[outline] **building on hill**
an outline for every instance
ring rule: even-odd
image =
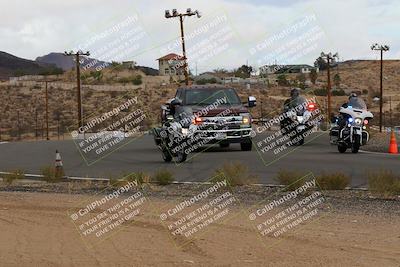
[[[127,68],[134,69],[136,66],[136,62],[134,61],[124,61],[123,60],[122,65]]]
[[[172,53],[169,54],[164,56],[158,59],[157,59],[159,63],[159,75],[163,76],[180,77],[178,78],[184,77],[184,64],[185,62],[183,56],[182,56]]]
[[[194,77],[194,79],[196,82],[200,82],[217,83],[222,83],[222,79],[213,73],[209,72],[206,72]]]
[[[301,64],[297,65],[267,65],[260,67],[260,74],[269,75],[267,74],[272,74],[293,73],[301,73],[305,74],[310,73],[313,69],[317,72],[319,72],[319,68],[318,67],[314,67],[306,64]]]
[[[243,79],[239,77],[232,76],[230,77],[225,77],[223,78],[223,82],[224,84],[231,83],[241,83],[241,82]]]

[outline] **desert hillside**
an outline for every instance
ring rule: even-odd
[[[82,76],[82,93],[84,118],[98,115],[111,110],[133,97],[138,97],[140,107],[147,116],[142,125],[148,129],[159,123],[160,105],[173,96],[178,85],[165,76],[148,76],[138,69],[134,69],[119,65],[115,65],[100,72],[92,71],[83,71]],[[0,122],[0,134],[3,140],[9,140],[23,138],[34,138],[35,134],[40,137],[44,134],[45,120],[45,84],[40,77],[31,77],[30,81],[25,76],[25,80],[0,82],[0,113],[2,114]],[[75,72],[72,70],[60,75],[47,76],[46,79],[55,81],[48,84],[49,104],[49,121],[51,136],[56,136],[59,131],[61,135],[76,128],[77,122],[77,110]],[[373,111],[377,112],[379,105],[372,100],[379,90],[379,61],[350,61],[341,64],[332,70],[332,77],[337,73],[341,76],[340,86],[334,86],[334,90],[342,89],[347,93],[357,91],[364,97]],[[261,83],[252,84],[250,90],[243,84],[230,84],[236,89],[244,102],[249,94],[256,96],[258,101],[258,106],[251,111],[254,117],[271,117],[281,112],[283,100],[288,97],[290,89],[294,84],[283,86],[272,84]],[[385,107],[385,124],[389,124],[390,99],[392,108],[392,120],[395,125],[400,125],[399,115],[400,107],[399,85],[400,81],[400,61],[385,61],[384,77]],[[315,85],[307,81],[308,86],[303,92],[313,95],[315,91],[326,86],[326,72],[320,72]],[[346,101],[347,96],[334,96],[332,107],[336,108]],[[326,97],[319,96],[318,101],[325,112]],[[296,74],[287,74],[289,80],[296,80]],[[305,79],[309,80],[308,74]]]

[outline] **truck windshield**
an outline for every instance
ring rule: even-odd
[[[196,105],[200,106],[209,105],[216,103],[218,103],[221,105],[234,105],[241,104],[240,100],[234,89],[219,89],[212,88],[208,89],[192,89],[186,90],[184,104],[187,105]]]

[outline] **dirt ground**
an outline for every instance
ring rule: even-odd
[[[340,213],[335,212],[323,214],[320,219],[302,225],[300,230],[286,233],[280,237],[262,240],[240,208],[233,211],[237,216],[230,220],[210,225],[206,233],[182,247],[177,245],[177,237],[172,238],[166,227],[162,226],[156,212],[143,212],[131,223],[122,225],[120,231],[93,247],[84,243],[68,214],[69,209],[77,208],[79,204],[88,200],[90,195],[14,192],[0,192],[0,266],[400,266],[400,217],[382,215],[374,216],[348,212]],[[153,207],[160,207],[173,200],[152,200]]]

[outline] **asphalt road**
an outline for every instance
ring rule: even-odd
[[[190,158],[187,162],[178,165],[174,163],[164,163],[160,153],[154,144],[152,136],[146,135],[134,140],[131,140],[122,147],[102,158],[98,157],[95,158],[88,156],[85,161],[73,140],[4,143],[0,145],[0,171],[9,171],[15,169],[21,169],[27,173],[40,174],[43,167],[54,164],[56,149],[60,151],[65,169],[65,173],[69,176],[98,177],[108,178],[133,172],[143,171],[151,173],[162,168],[172,170],[177,181],[207,181],[213,176],[214,170],[225,162],[234,161],[240,161],[248,166],[251,173],[260,176],[260,183],[277,183],[274,179],[280,170],[297,170],[316,173],[336,171],[346,173],[352,177],[352,186],[367,186],[367,172],[383,169],[389,169],[400,173],[400,156],[362,152],[355,154],[348,152],[344,154],[337,153],[337,147],[329,145],[327,134],[315,133],[306,139],[306,145],[299,147],[292,147],[275,155],[272,151],[263,153],[256,149],[248,152],[240,151],[239,145],[235,144],[226,149],[222,149],[217,146],[208,148],[205,152],[190,153]],[[257,137],[254,144],[260,139],[264,137]]]

